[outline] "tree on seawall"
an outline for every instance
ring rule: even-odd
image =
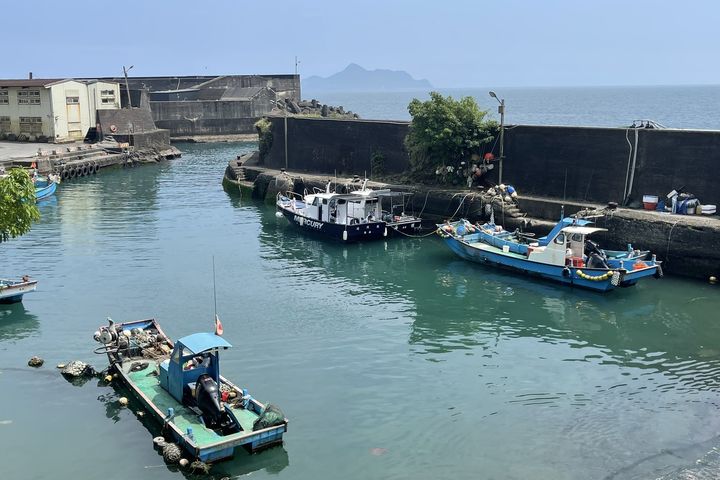
[[[20,168],[9,169],[8,175],[0,177],[0,243],[27,233],[30,229],[33,222],[39,220],[40,214],[36,204],[34,183],[26,170]]]
[[[452,180],[454,184],[463,180],[461,172],[466,172],[474,158],[480,157],[494,139],[498,126],[495,121],[486,120],[487,112],[480,109],[472,97],[465,97],[455,101],[450,95],[446,97],[437,92],[430,92],[430,100],[424,101],[413,99],[407,107],[412,118],[405,144],[410,156],[411,175],[418,180],[445,183]]]

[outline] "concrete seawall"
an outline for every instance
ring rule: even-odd
[[[512,184],[526,194],[604,204],[609,201],[638,204],[644,194],[663,196],[672,190],[682,187],[695,194],[706,204],[720,204],[720,131],[702,131],[517,125],[508,127],[505,136],[505,159],[503,169],[503,182]],[[285,132],[283,118],[270,118],[274,140],[263,165],[272,168],[286,168],[293,171],[348,175],[366,173],[373,178],[373,153],[382,154],[384,174],[402,173],[408,170],[409,160],[403,143],[409,127],[409,122],[288,118],[287,144],[288,158],[285,158]],[[493,182],[497,182],[497,168],[487,178]]]
[[[720,222],[714,218],[674,215],[624,208],[611,211],[601,211],[602,215],[596,219],[596,226],[609,229],[594,236],[605,248],[624,250],[629,242],[636,248],[650,250],[665,262],[663,268],[668,273],[702,279],[720,275]],[[420,215],[427,221],[426,227],[433,228],[433,223],[452,217],[464,217],[473,221],[486,219],[488,215],[487,204],[492,205],[496,220],[502,223],[510,230],[518,228],[541,235],[548,233],[560,215],[561,202],[535,197],[519,197],[521,212],[512,205],[477,191],[445,189],[434,187],[399,185],[371,182],[371,188],[387,188],[414,193],[405,210]],[[292,191],[298,193],[315,188],[324,189],[330,176],[298,172],[285,172],[253,165],[258,159],[255,154],[229,161],[223,180],[226,190],[274,204],[277,192]],[[602,209],[602,205],[567,201],[564,204],[566,216],[587,208]],[[351,183],[352,179],[341,179],[336,183],[340,189]]]

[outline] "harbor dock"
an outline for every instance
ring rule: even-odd
[[[431,221],[425,227],[432,228],[432,219],[441,221],[450,218],[466,218],[474,222],[489,218],[488,206],[491,206],[496,220],[508,229],[520,228],[526,232],[545,236],[556,223],[562,213],[571,215],[583,210],[596,213],[595,225],[609,230],[597,234],[597,239],[608,248],[624,250],[628,244],[655,252],[662,262],[665,273],[701,279],[720,275],[720,219],[714,216],[675,215],[661,212],[619,207],[612,209],[598,203],[567,201],[536,196],[518,196],[517,205],[479,190],[443,188],[418,185],[369,182],[368,187],[378,189],[388,188],[413,194],[405,210]],[[225,190],[273,204],[278,192],[293,191],[298,193],[315,188],[324,189],[329,180],[333,180],[340,190],[357,179],[347,177],[335,179],[327,175],[285,171],[263,167],[256,164],[259,159],[257,152],[229,161],[223,177]]]

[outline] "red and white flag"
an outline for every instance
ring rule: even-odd
[[[215,318],[215,334],[219,336],[223,336],[223,326],[220,320],[218,315],[216,313]]]

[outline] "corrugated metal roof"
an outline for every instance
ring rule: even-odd
[[[67,79],[7,79],[5,80],[0,80],[0,87],[44,87],[48,85],[66,80]]]

